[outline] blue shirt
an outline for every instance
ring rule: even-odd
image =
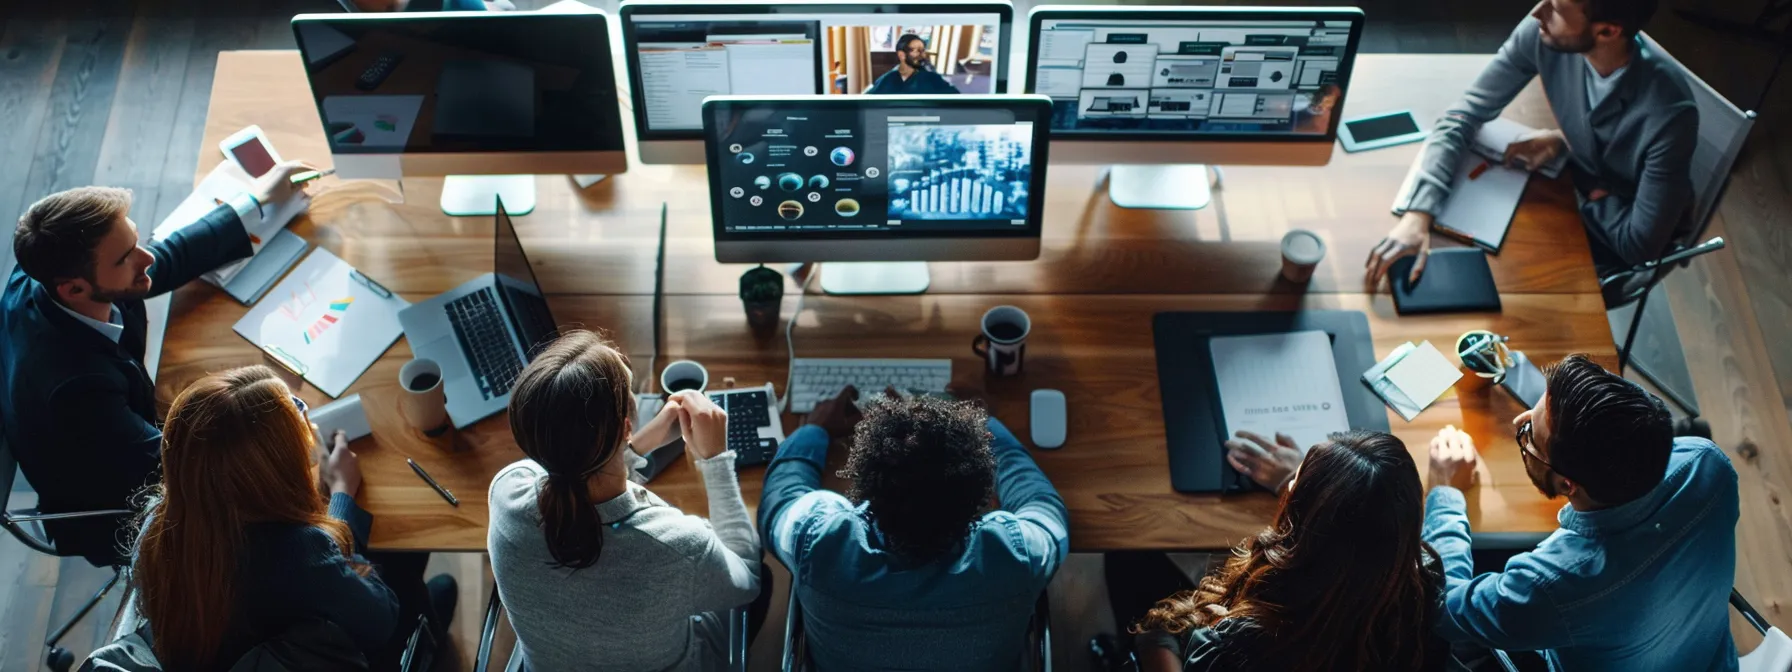
[[[768,469],[759,514],[766,547],[790,570],[803,612],[807,651],[816,668],[826,670],[877,668],[974,670],[1017,669],[1035,602],[1068,552],[1067,511],[1062,499],[1016,438],[993,417],[988,425],[997,462],[997,493],[1002,506],[974,523],[961,548],[927,564],[906,563],[886,550],[864,510],[837,493],[820,489],[829,438],[822,428],[809,424],[789,437]]]
[[[1728,603],[1735,569],[1735,525],[1739,517],[1738,477],[1728,458],[1709,439],[1677,438],[1663,482],[1641,498],[1612,508],[1582,512],[1565,505],[1559,513],[1560,527],[1532,551],[1510,558],[1502,572],[1474,576],[1464,495],[1451,487],[1436,487],[1428,497],[1424,537],[1442,557],[1447,589],[1436,629],[1445,639],[1501,649],[1542,651],[1552,670],[1599,671],[1674,670],[1682,672],[1738,669],[1729,626]]]

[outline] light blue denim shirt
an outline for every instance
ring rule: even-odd
[[[1002,510],[989,512],[973,525],[962,548],[940,559],[921,565],[906,563],[886,550],[863,509],[837,493],[820,489],[829,438],[823,429],[810,424],[791,434],[768,469],[759,514],[766,547],[791,571],[804,616],[806,647],[816,669],[1009,670],[1018,668],[1034,603],[1068,553],[1067,508],[1047,478],[1009,430],[992,417],[988,425],[997,462],[996,487]]]
[[[1446,594],[1436,627],[1443,638],[1500,649],[1542,651],[1552,670],[1595,671],[1672,670],[1678,672],[1737,669],[1737,658],[1729,627],[1728,602],[1735,569],[1735,526],[1739,516],[1738,477],[1728,458],[1709,440],[1685,437],[1676,439],[1663,482],[1638,500],[1603,510],[1582,512],[1565,505],[1559,513],[1560,527],[1532,551],[1512,557],[1501,572],[1474,576],[1464,495],[1454,488],[1436,487],[1428,497],[1424,537],[1442,557],[1446,577]]]

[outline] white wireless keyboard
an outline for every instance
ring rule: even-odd
[[[794,360],[792,382],[788,391],[791,413],[809,413],[818,401],[837,396],[844,387],[851,385],[857,388],[862,396],[881,393],[887,387],[893,387],[902,392],[943,393],[951,379],[951,359],[845,359],[799,358]]]

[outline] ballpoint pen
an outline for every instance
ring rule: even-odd
[[[458,507],[458,500],[452,493],[442,486],[434,479],[419,465],[414,460],[407,458],[407,462],[412,470],[420,477],[441,496],[452,505]]]

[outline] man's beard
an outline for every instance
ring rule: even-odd
[[[1553,479],[1549,478],[1549,472],[1545,472],[1545,475],[1541,478],[1534,475],[1527,469],[1527,476],[1531,481],[1536,489],[1547,498],[1552,499],[1556,498],[1561,495],[1554,484]]]
[[[1547,35],[1543,36],[1541,41],[1546,48],[1559,53],[1574,54],[1582,54],[1591,51],[1595,45],[1595,38],[1589,29],[1571,40],[1563,40],[1559,38]]]
[[[147,285],[140,289],[135,286],[129,287],[122,290],[105,290],[95,286],[91,293],[90,300],[99,303],[115,303],[142,300],[148,296],[150,289]]]

